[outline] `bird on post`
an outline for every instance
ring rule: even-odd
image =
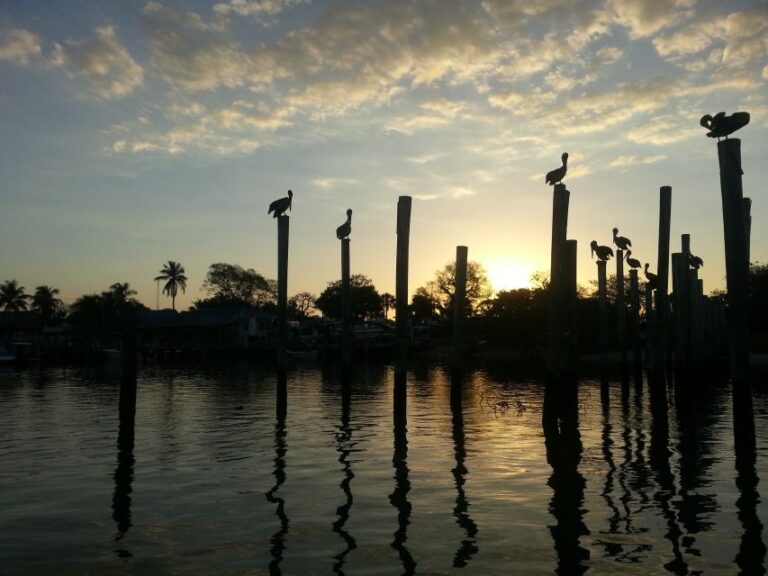
[[[649,263],[645,263],[644,269],[647,282],[648,286],[652,289],[656,289],[658,282],[658,278],[656,274],[649,272],[648,267],[649,269]]]
[[[610,247],[598,245],[598,243],[594,240],[590,243],[592,256],[597,255],[599,261],[607,261],[610,257],[614,256],[614,252]]]
[[[346,212],[347,216],[346,222],[337,228],[336,232],[337,238],[341,240],[347,238],[351,232],[351,228],[352,210],[348,209]]]
[[[632,253],[631,250],[627,250],[626,257],[625,255],[625,260],[629,266],[633,269],[637,269],[641,267],[641,264],[639,260],[630,257]]]
[[[747,112],[736,112],[729,116],[724,112],[720,112],[713,116],[708,114],[703,116],[700,120],[700,125],[709,130],[707,137],[716,138],[727,137],[734,132],[747,125],[750,120],[750,114]]]
[[[288,194],[287,196],[274,201],[269,205],[268,214],[273,212],[273,218],[277,218],[285,213],[285,211],[291,209],[293,193],[292,190],[288,190]]]
[[[631,241],[627,238],[622,236],[618,236],[618,228],[613,228],[613,241],[615,245],[619,248],[623,250],[628,250],[631,246]]]
[[[550,185],[556,184],[562,181],[566,174],[567,170],[567,166],[568,152],[562,154],[562,161],[563,165],[561,167],[551,171],[547,174],[545,178],[545,182]]]
[[[692,254],[690,254],[689,257],[689,263],[692,268],[696,270],[703,266],[703,259],[699,257]]]

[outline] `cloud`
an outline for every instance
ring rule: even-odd
[[[667,155],[663,154],[657,154],[659,155],[645,156],[623,155],[617,157],[611,162],[611,166],[618,167],[624,167],[634,165],[643,165],[655,163],[667,158]]]
[[[627,133],[627,137],[630,141],[658,145],[665,145],[680,141],[692,137],[701,135],[701,129],[696,122],[690,122],[688,118],[682,118],[678,115],[662,115],[652,118],[643,124],[632,129]]]
[[[97,28],[95,38],[88,40],[71,40],[61,44],[56,43],[51,58],[51,64],[64,69],[68,75],[74,78],[83,78],[87,85],[83,91],[83,95],[103,99],[117,98],[128,95],[143,84],[144,76],[143,69],[133,59],[125,48],[120,43],[112,26]]]
[[[472,196],[476,194],[476,192],[468,187],[455,186],[450,189],[451,195],[455,198],[459,198],[468,196]]]
[[[5,61],[21,65],[27,65],[31,59],[41,54],[41,42],[39,36],[26,30],[20,29],[7,29],[0,32],[0,61]]]
[[[214,14],[225,17],[234,14],[245,17],[253,17],[260,19],[267,17],[275,17],[292,5],[299,4],[309,3],[309,0],[229,0],[229,2],[223,3],[218,3],[213,6]]]
[[[664,29],[674,25],[690,17],[692,13],[688,10],[697,0],[608,0],[607,5],[614,15],[615,21],[628,29],[631,38],[636,39],[650,36]]]
[[[356,184],[359,182],[355,179],[345,178],[320,178],[312,180],[312,184],[317,187],[326,190],[334,189],[340,186]]]

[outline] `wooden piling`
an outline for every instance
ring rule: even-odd
[[[751,209],[752,203],[751,198],[745,197],[743,200],[743,206],[745,223],[746,239],[746,248],[748,268],[750,263],[751,243],[751,223],[752,225]]]
[[[454,362],[458,362],[463,353],[465,321],[466,313],[465,305],[468,249],[466,246],[456,246],[456,253],[455,272],[453,334],[453,356]]]
[[[607,294],[606,261],[599,260],[597,263],[598,275],[599,318],[599,341],[600,353],[604,360],[607,351],[608,341],[608,317]]]
[[[621,248],[616,251],[616,301],[615,301],[617,317],[617,343],[622,362],[626,362],[626,311],[624,299],[624,252]]]
[[[674,355],[675,368],[679,378],[688,375],[690,359],[690,303],[688,282],[689,258],[683,253],[673,253],[672,258],[673,286],[674,299],[673,303],[674,313],[673,321],[674,329],[674,340],[675,346]]]
[[[397,241],[396,264],[396,330],[400,360],[403,364],[407,355],[407,349],[410,342],[410,333],[408,303],[409,298],[408,289],[409,254],[409,244],[412,198],[408,196],[399,196],[397,210]]]
[[[122,309],[122,328],[120,358],[120,380],[119,415],[121,424],[132,429],[135,416],[137,393],[138,347],[138,336],[135,312],[125,304]]]
[[[561,368],[561,372],[571,381],[575,382],[578,347],[577,318],[577,240],[566,240],[564,256],[564,290],[566,302],[566,328],[567,336],[565,340],[566,348],[564,360],[565,364]]]
[[[749,236],[742,185],[742,179],[740,139],[725,139],[717,143],[719,160],[721,191],[723,210],[727,289],[729,334],[731,357],[731,373],[734,389],[734,399],[742,407],[747,406],[751,414],[750,362],[749,313],[749,248],[747,244]]]
[[[654,307],[654,300],[653,291],[649,283],[646,281],[644,294],[645,312],[646,357],[646,367],[651,373],[651,383],[663,382],[664,371],[659,371],[657,363],[655,358],[658,352],[655,337],[657,330],[656,314]]]
[[[691,251],[690,250],[690,234],[681,234],[681,252],[688,260],[690,262]]]
[[[664,371],[669,350],[670,339],[669,334],[669,299],[668,294],[670,251],[672,193],[672,186],[661,186],[660,191],[659,232],[657,267],[656,310],[654,333],[652,337],[654,342],[654,351],[653,368],[657,371]],[[653,381],[662,381],[660,377]]]
[[[640,306],[638,272],[635,268],[629,271],[630,293],[630,305],[629,328],[630,340],[633,357],[633,364],[638,367],[640,363],[639,330],[639,312]]]
[[[350,280],[350,241],[348,237],[341,240],[341,261],[342,315],[342,357],[344,366],[349,366],[351,359],[352,335],[351,299]]]
[[[549,320],[547,366],[548,380],[557,381],[560,377],[560,369],[563,364],[564,347],[563,342],[563,336],[567,329],[565,314],[566,310],[566,297],[564,289],[564,273],[565,269],[564,256],[566,240],[569,202],[569,193],[564,184],[560,183],[554,186],[553,199],[553,209],[549,298]]]
[[[287,299],[288,263],[289,233],[289,217],[281,214],[278,218],[278,263],[277,296],[278,334],[278,340],[277,361],[279,367],[284,367],[286,360],[287,332]]]

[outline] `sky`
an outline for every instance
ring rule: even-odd
[[[399,195],[413,196],[410,248],[410,292],[455,258],[456,245],[469,247],[469,259],[483,263],[496,290],[525,286],[534,271],[549,269],[552,193],[543,176],[559,166],[562,152],[570,153],[566,184],[571,193],[568,237],[578,240],[578,282],[586,284],[597,276],[589,241],[610,245],[614,226],[633,241],[633,256],[656,267],[660,186],[672,185],[672,252],[680,250],[680,234],[691,233],[691,251],[702,257],[705,292],[724,287],[725,266],[716,143],[698,123],[703,113],[750,111],[751,123],[741,130],[744,194],[753,198],[752,261],[768,262],[768,210],[764,185],[768,175],[768,1],[703,0],[433,0],[222,0],[202,1],[0,0],[0,280],[17,279],[30,293],[40,284],[58,287],[65,303],[127,281],[152,309],[157,303],[156,275],[167,260],[181,261],[190,280],[176,307],[184,308],[205,294],[200,290],[210,263],[235,263],[276,278],[276,222],[267,215],[268,204],[293,189],[288,293],[318,292],[340,276],[340,248],[334,232],[352,208],[351,271],[369,276],[380,291],[395,292],[396,204]]]

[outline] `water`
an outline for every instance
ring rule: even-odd
[[[670,390],[667,418],[652,417],[647,384],[610,382],[604,397],[599,382],[585,379],[579,385],[578,431],[567,431],[560,447],[545,443],[542,427],[543,384],[482,369],[468,372],[460,399],[452,402],[450,374],[436,366],[407,374],[407,425],[393,418],[394,373],[388,366],[358,368],[347,394],[334,371],[311,367],[290,369],[285,419],[276,410],[277,379],[271,370],[245,363],[216,368],[146,368],[140,374],[134,438],[118,423],[118,373],[109,369],[55,369],[0,373],[0,573],[5,574],[554,574],[715,574],[761,574],[765,555],[763,527],[768,511],[759,496],[768,473],[768,396],[755,393],[756,450],[736,470],[730,394],[725,386],[700,384],[689,405],[682,407]]]

